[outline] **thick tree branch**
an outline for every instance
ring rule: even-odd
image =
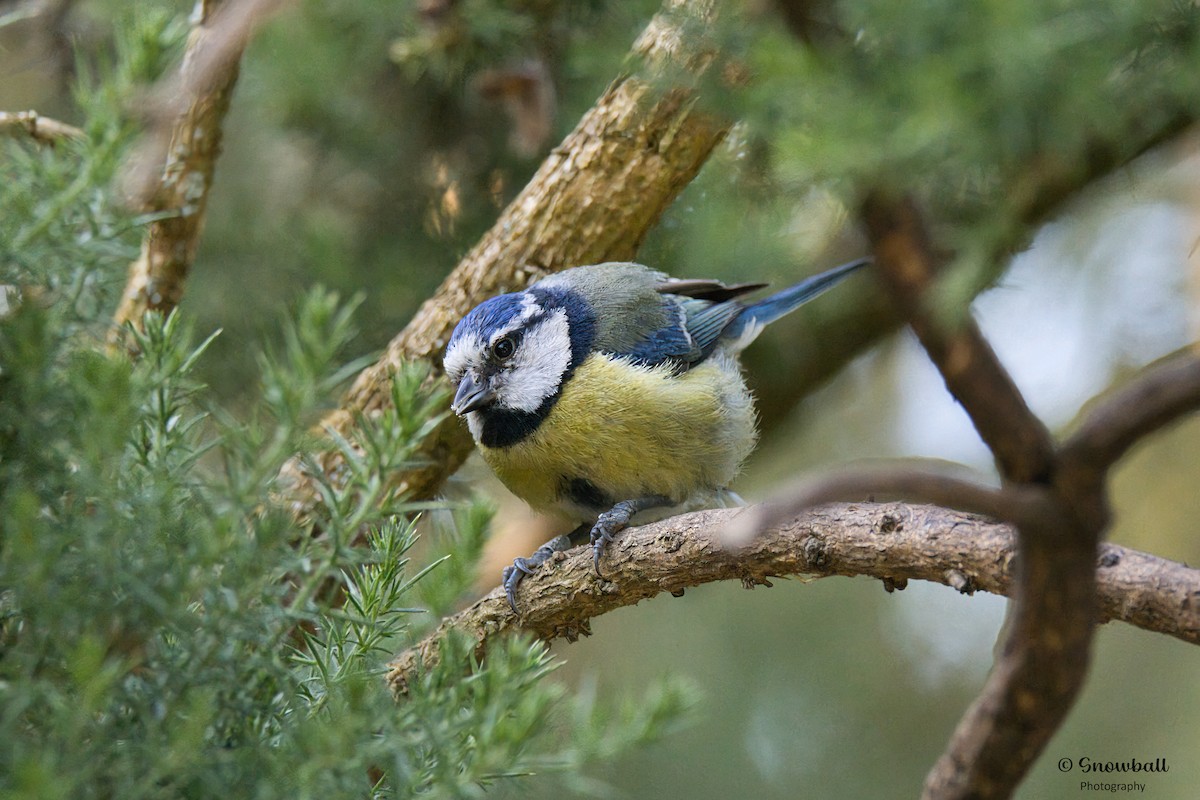
[[[245,0],[220,4],[207,0],[200,5],[200,18],[192,32],[180,71],[155,89],[147,104],[151,124],[141,146],[135,153],[125,180],[126,189],[142,207],[170,213],[149,224],[138,259],[131,264],[123,296],[115,315],[111,345],[122,344],[124,325],[140,326],[146,311],[169,314],[181,300],[185,281],[193,263],[202,231],[208,198],[223,139],[222,126],[237,78],[241,54],[253,31],[278,0]]]
[[[392,340],[383,358],[360,374],[338,408],[321,425],[346,437],[359,415],[373,415],[390,402],[389,376],[406,360],[427,360],[440,372],[440,357],[454,325],[472,306],[497,293],[519,289],[547,273],[574,265],[632,258],[648,231],[685,185],[689,183],[727,132],[730,121],[697,110],[695,89],[679,87],[660,92],[649,79],[632,75],[616,80],[548,159],[492,227],[463,259],[402,332]],[[716,57],[709,43],[682,36],[681,19],[712,13],[708,4],[669,1],[667,11],[653,19],[633,49],[652,77],[680,70],[699,76]],[[419,456],[423,465],[394,476],[397,485],[416,498],[432,496],[470,453],[471,442],[461,422],[450,416],[427,439]],[[295,460],[283,472],[286,498],[295,514],[307,516],[317,498],[311,479]],[[342,454],[333,449],[318,457],[327,474],[337,475]]]
[[[434,631],[389,664],[388,683],[402,694],[419,671],[437,662],[441,640],[452,633],[470,638],[481,658],[496,638],[521,628],[545,640],[562,637],[570,640],[589,633],[591,618],[663,593],[720,580],[738,580],[748,587],[770,584],[770,579],[782,576],[867,576],[897,582],[910,579],[942,583],[968,594],[977,590],[1009,596],[1014,585],[1015,536],[1010,526],[956,511],[925,505],[858,503],[817,507],[775,523],[739,552],[725,547],[722,530],[744,510],[716,510],[691,513],[626,531],[609,548],[605,566],[611,580],[599,580],[592,569],[590,549],[582,546],[560,555],[523,582],[518,594],[519,619],[509,608],[500,588],[445,621]],[[1118,620],[1200,644],[1200,570],[1114,545],[1106,545],[1096,568],[1097,612],[1101,621]]]

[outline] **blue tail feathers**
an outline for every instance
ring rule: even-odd
[[[765,326],[777,320],[828,290],[857,270],[871,263],[872,259],[868,257],[849,262],[816,275],[744,308],[738,316],[723,332],[723,337],[734,340],[744,340],[737,349],[747,346]]]

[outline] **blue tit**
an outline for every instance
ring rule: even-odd
[[[589,535],[597,575],[604,546],[637,514],[646,521],[686,510],[725,505],[733,496],[727,488],[756,443],[756,414],[736,358],[767,325],[827,290],[870,261],[865,259],[839,266],[754,303],[738,299],[765,284],[726,285],[710,280],[678,280],[636,263],[609,263],[568,269],[541,280],[524,291],[496,296],[478,305],[458,323],[447,346],[443,367],[457,388],[451,409],[465,420],[481,454],[501,481],[535,510],[581,522],[576,531],[542,546],[531,558],[519,558],[503,572],[503,585],[515,612],[515,590],[524,576],[556,552]]]

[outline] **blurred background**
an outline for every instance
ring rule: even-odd
[[[848,99],[849,88],[820,77],[767,5],[734,4],[714,35],[748,64],[757,78],[740,96],[714,92],[728,113],[743,120],[653,231],[638,259],[679,276],[785,283],[864,252],[837,178],[848,168],[912,175],[958,255],[963,285],[992,284],[973,304],[981,326],[1037,412],[1055,432],[1068,429],[1082,405],[1144,364],[1195,339],[1199,322],[1200,147],[1187,137],[1093,186],[1041,229],[1001,274],[989,273],[980,254],[1003,219],[992,203],[1024,151],[1015,141],[1068,135],[1083,112],[1089,129],[1104,129],[1111,99],[1098,88],[1152,17],[1170,4],[1149,4],[1139,19],[1101,3],[1087,12],[1018,1],[1004,15],[982,2],[978,17],[930,2],[903,19],[912,37],[897,43],[880,34],[878,52],[909,46],[879,98]],[[263,28],[246,54],[226,130],[202,247],[182,305],[201,331],[223,330],[201,365],[205,380],[234,407],[259,371],[244,342],[273,336],[270,322],[305,287],[318,283],[361,297],[359,352],[378,351],[403,325],[611,80],[630,67],[626,54],[658,3],[431,0],[331,2],[291,6]],[[703,692],[701,711],[688,728],[649,748],[594,768],[595,788],[628,797],[759,798],[912,796],[987,674],[1005,600],[919,583],[892,595],[868,579],[780,580],[772,589],[707,586],[600,617],[586,641],[555,645],[565,684],[619,697],[665,673],[688,676]],[[751,501],[768,497],[802,474],[861,459],[919,456],[962,462],[993,481],[990,457],[909,334],[895,334],[856,359],[815,392],[797,377],[831,331],[821,323],[854,304],[870,309],[862,288],[833,293],[765,333],[744,360],[761,403],[763,440],[737,488]],[[1028,798],[1076,796],[1081,775],[1058,773],[1058,759],[1168,759],[1170,774],[1139,776],[1151,798],[1191,798],[1200,784],[1200,650],[1171,639],[1111,623],[1099,630],[1092,674],[1079,703],[1017,796]],[[74,122],[73,78],[108,58],[117,24],[133,15],[186,14],[183,4],[143,2],[133,9],[111,0],[0,1],[0,111],[28,109]],[[1138,446],[1114,474],[1115,542],[1181,561],[1200,562],[1200,421],[1192,419]],[[537,545],[499,532],[481,586],[494,585],[500,563]],[[860,18],[899,25],[882,4],[861,3],[841,11],[852,31]],[[498,528],[527,529],[521,510],[499,496]],[[454,482],[499,491],[475,463]],[[559,797],[559,785],[532,779],[521,796]],[[884,80],[862,64],[860,81]]]

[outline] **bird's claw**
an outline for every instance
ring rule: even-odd
[[[606,519],[606,515],[602,515],[592,529],[590,537],[590,542],[593,549],[593,564],[596,575],[601,578],[605,578],[600,568],[600,560],[606,545],[614,540],[614,534],[625,526],[615,524],[613,520]]]
[[[526,575],[533,574],[528,559],[524,558],[516,558],[513,564],[504,568],[502,572],[502,584],[509,604],[514,614],[518,613],[515,601],[515,591]]]
[[[504,568],[502,572],[502,584],[509,604],[514,614],[519,614],[515,600],[515,591],[526,576],[533,574],[534,569],[547,561],[556,552],[560,552],[570,547],[568,536],[559,536],[538,548],[530,558],[519,557],[513,560],[513,564]]]
[[[614,535],[629,526],[632,516],[645,509],[670,504],[668,498],[661,496],[650,497],[628,500],[618,503],[610,510],[600,514],[590,533],[590,539],[593,550],[593,566],[598,577],[605,578],[600,569],[600,559],[605,546],[614,540]]]

